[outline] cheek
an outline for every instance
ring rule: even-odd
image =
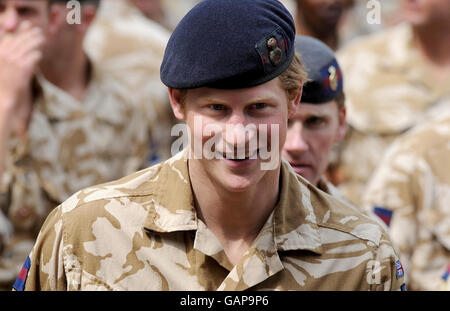
[[[309,145],[312,150],[313,154],[316,159],[320,159],[320,161],[325,161],[325,159],[328,159],[328,155],[332,146],[334,142],[334,136],[328,131],[317,131],[308,135],[308,139]]]
[[[267,124],[267,139],[271,146],[271,151],[273,147],[281,151],[286,140],[287,134],[287,115],[285,116],[281,116],[278,118],[272,118],[266,122],[260,124]],[[261,127],[258,131],[261,132]]]

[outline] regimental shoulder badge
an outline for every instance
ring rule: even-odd
[[[21,270],[19,275],[14,284],[13,287],[16,291],[22,291],[24,290],[26,281],[31,264],[31,261],[29,257],[28,256]]]
[[[442,279],[445,281],[447,281],[450,273],[450,262],[447,267],[447,269],[445,273],[443,274]]]
[[[398,259],[395,264],[396,272],[396,278],[399,279],[400,277],[404,277],[404,271],[401,263]]]
[[[389,227],[393,213],[393,211],[379,206],[375,206],[373,210],[373,211],[378,217],[382,219],[385,224]]]
[[[450,264],[448,264],[447,268],[443,275],[442,276],[442,280],[441,284],[438,289],[438,290],[445,291],[450,291],[450,281],[449,277],[450,273]]]

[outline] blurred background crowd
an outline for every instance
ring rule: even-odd
[[[160,80],[159,69],[170,34],[184,15],[201,0],[81,0],[81,24],[70,25],[67,21],[67,1],[49,0],[0,0],[0,290],[10,290],[49,211],[80,189],[115,179],[169,158],[173,139],[171,129],[175,122],[170,109],[167,89]],[[327,177],[351,203],[363,209],[372,210],[386,222],[404,265],[409,289],[418,290],[448,289],[448,270],[450,260],[450,0],[281,0],[291,12],[296,22],[297,33],[320,39],[335,51],[343,73],[347,124],[346,136],[331,152]]]

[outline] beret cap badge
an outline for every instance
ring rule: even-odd
[[[279,65],[282,59],[282,50],[276,45],[278,44],[276,39],[273,37],[272,37],[267,41],[267,45],[269,52],[269,58],[271,63],[275,66]]]
[[[328,69],[329,74],[330,88],[334,91],[336,91],[338,87],[338,77],[336,68],[334,66],[330,66]]]

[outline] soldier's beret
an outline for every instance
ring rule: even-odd
[[[207,87],[223,89],[232,89],[250,87],[267,82],[281,74],[290,64],[294,55],[295,26],[292,16],[284,6],[277,0],[204,0],[187,13],[174,30],[167,44],[163,61],[160,69],[161,79],[166,86],[178,89],[185,89],[201,87]]]
[[[307,72],[309,81],[304,84],[301,102],[310,103],[323,103],[331,101],[335,99],[342,93],[343,87],[343,79],[341,70],[334,53],[328,46],[319,40],[311,37],[301,35],[297,35],[295,39],[295,49],[299,54]]]

